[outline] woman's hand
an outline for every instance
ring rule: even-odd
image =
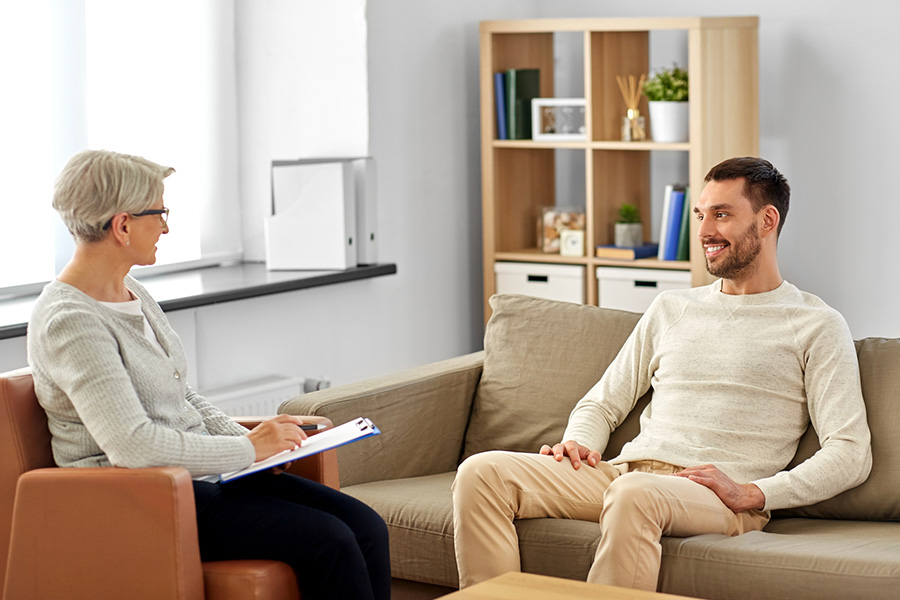
[[[562,461],[564,456],[569,456],[573,469],[580,469],[583,460],[590,466],[594,467],[601,461],[601,453],[597,451],[589,449],[580,445],[574,441],[570,440],[556,444],[551,448],[549,445],[543,445],[538,453],[545,455],[552,455],[557,462]]]
[[[303,423],[300,417],[283,414],[262,422],[246,435],[253,445],[255,450],[255,461],[263,460],[285,450],[290,450],[299,445],[307,437],[300,427]]]

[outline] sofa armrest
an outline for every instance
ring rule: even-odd
[[[335,489],[340,489],[339,474],[336,449],[332,449],[294,461],[287,470],[289,473],[324,484]],[[263,421],[270,417],[248,417],[240,416],[234,418],[236,422],[249,429],[253,429]],[[324,430],[333,427],[332,421],[326,417],[309,415],[300,415],[304,422],[325,425]],[[318,432],[306,432],[310,435],[314,435]]]
[[[435,474],[454,470],[458,464],[475,393],[483,368],[483,351],[471,354],[411,369],[395,374],[306,394],[287,401],[279,407],[279,413],[326,416],[336,423],[343,423],[359,417],[369,417],[381,431],[381,435],[338,448],[341,486],[348,486],[367,482]]]
[[[101,468],[51,468],[28,471],[19,478],[16,491],[5,598],[203,598],[203,584],[191,477],[185,469],[170,467],[135,469],[105,467]]]
[[[248,429],[253,429],[262,422],[268,419],[272,418],[272,416],[235,416],[237,417],[232,417],[237,423]],[[303,419],[304,423],[314,423],[324,427],[325,429],[333,427],[332,421],[326,417],[310,415],[298,415]]]

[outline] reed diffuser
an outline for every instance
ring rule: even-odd
[[[621,135],[623,141],[640,141],[646,139],[645,118],[640,115],[638,107],[641,98],[644,82],[646,78],[646,74],[641,74],[637,82],[634,75],[629,75],[627,81],[624,76],[617,76],[616,78],[627,108],[626,115],[623,119]]]

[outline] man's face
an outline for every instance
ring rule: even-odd
[[[744,179],[713,181],[708,183],[701,194],[694,212],[700,223],[698,235],[703,248],[708,270],[713,276],[733,280],[751,274],[756,267],[756,260],[762,249],[757,220],[750,201],[743,196]]]

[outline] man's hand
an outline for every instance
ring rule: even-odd
[[[761,490],[754,484],[737,484],[714,465],[709,464],[687,468],[672,475],[684,477],[709,488],[719,497],[722,502],[736,514],[751,509],[763,509],[765,505],[765,497]]]
[[[567,441],[555,444],[552,448],[548,445],[543,445],[538,453],[545,455],[552,455],[557,462],[562,461],[564,456],[569,456],[573,469],[580,469],[583,460],[590,466],[595,466],[601,461],[601,453],[579,445],[576,441]]]
[[[262,422],[247,434],[255,449],[255,461],[260,461],[285,450],[290,450],[299,445],[307,437],[300,427],[303,423],[301,418],[290,415],[283,414]]]

